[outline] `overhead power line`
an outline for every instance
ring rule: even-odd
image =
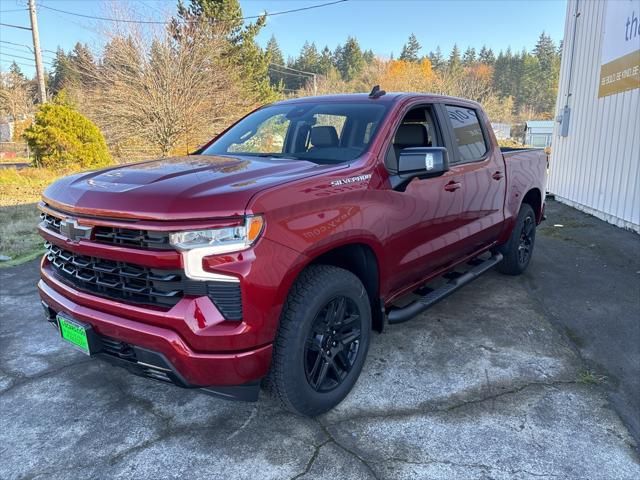
[[[0,40],[0,43],[9,44],[7,45],[12,45],[25,48],[32,52],[32,48],[29,45],[12,42],[3,40]]]
[[[30,31],[31,29],[30,27],[26,27],[17,25],[2,23],[0,23],[0,26],[2,26],[19,29],[28,30]]]
[[[163,21],[143,20],[136,20],[113,18],[88,15],[78,13],[55,8],[39,4],[39,7],[45,9],[56,12],[74,16],[96,20],[125,23],[144,24],[159,24],[163,25],[170,24],[170,22]],[[260,18],[263,16],[275,16],[315,9],[345,2],[349,0],[334,0],[334,1],[321,4],[311,5],[310,6],[270,13],[266,12],[262,15],[256,15],[243,17],[239,20],[248,20]]]
[[[26,11],[29,9],[25,8],[20,8],[22,9],[14,9],[4,10],[0,10],[0,13],[8,13],[15,12]]]
[[[32,61],[34,59],[30,57],[18,56],[20,55],[15,55],[1,51],[0,52],[0,57],[4,56],[9,57],[26,60]]]
[[[32,64],[17,61],[13,61],[1,59],[0,58],[0,62],[3,62],[11,64],[15,63],[16,64],[22,66],[34,68],[35,66],[35,64],[31,63]]]

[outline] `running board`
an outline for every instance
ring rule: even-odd
[[[390,310],[387,317],[389,324],[394,324],[406,322],[424,311],[434,304],[450,295],[452,293],[473,280],[502,261],[504,255],[496,253],[488,259],[476,265],[468,271],[454,278],[438,289],[431,291],[414,302],[404,307]]]

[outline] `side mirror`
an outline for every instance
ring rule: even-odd
[[[409,175],[418,176],[434,176],[441,175],[449,169],[448,164],[448,157],[446,148],[440,147],[414,147],[412,148],[405,148],[400,151],[398,162],[398,174],[401,176]]]
[[[448,156],[446,148],[440,147],[413,147],[402,149],[399,154],[397,175],[393,177],[392,182],[393,188],[397,190],[404,190],[409,181],[415,177],[424,178],[439,176],[449,170]]]

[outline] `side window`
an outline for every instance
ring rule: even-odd
[[[401,151],[405,148],[438,146],[439,144],[431,108],[426,106],[420,106],[411,109],[406,113],[397,129],[390,146],[385,157],[385,165],[390,172],[397,172],[398,159]]]
[[[487,147],[483,132],[475,110],[463,107],[447,105],[446,108],[449,120],[454,133],[460,155],[461,162],[465,163],[480,160],[487,152]]]

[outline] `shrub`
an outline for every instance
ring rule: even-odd
[[[24,131],[24,136],[34,154],[36,165],[51,168],[68,170],[69,169],[77,170],[103,167],[112,163],[103,135],[95,124],[68,105],[57,103],[48,103],[40,106],[35,116],[34,123]]]

